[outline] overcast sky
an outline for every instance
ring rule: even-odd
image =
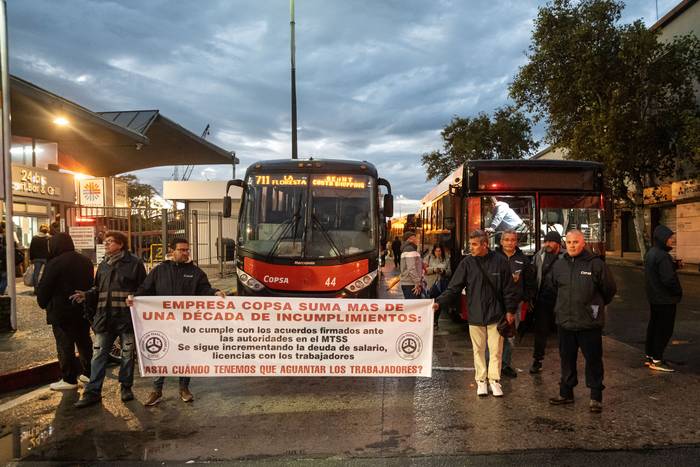
[[[239,174],[254,160],[290,157],[290,37],[288,0],[119,0],[9,0],[10,72],[95,111],[159,109],[164,115],[198,134],[210,123],[212,143],[236,152],[240,159]],[[539,1],[515,0],[296,0],[296,18],[299,157],[367,159],[392,183],[395,194],[408,200],[396,209],[415,210],[411,200],[420,199],[431,187],[420,164],[420,154],[441,147],[439,132],[455,115],[471,116],[508,103],[507,87],[524,59]],[[628,0],[624,21],[641,18],[650,26],[656,19],[656,0]],[[196,167],[192,179],[229,179],[231,167]],[[138,172],[147,181],[161,191],[163,179],[169,179],[174,169],[170,167]],[[681,0],[658,0],[659,17]]]

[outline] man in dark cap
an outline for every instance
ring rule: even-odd
[[[663,225],[655,227],[654,236],[654,244],[647,253],[645,259],[645,277],[647,294],[650,305],[650,318],[647,331],[646,344],[646,365],[653,370],[667,372],[676,371],[663,360],[663,353],[673,333],[675,321],[676,308],[682,297],[682,290],[676,269],[680,265],[673,260],[669,253],[675,245],[675,235],[669,228]]]
[[[404,242],[402,247],[400,261],[400,281],[403,293],[405,299],[420,299],[423,291],[423,274],[424,272],[422,258],[418,251],[416,232],[408,231],[403,234]]]
[[[557,296],[557,290],[552,281],[552,269],[556,260],[562,256],[561,247],[561,235],[556,231],[550,231],[545,235],[542,249],[534,257],[534,262],[537,280],[537,289],[534,302],[534,331],[535,339],[532,365],[530,369],[531,375],[541,372],[547,339],[554,320],[554,308]]]

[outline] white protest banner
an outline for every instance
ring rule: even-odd
[[[359,376],[430,377],[432,368],[433,319],[432,300],[367,300],[299,298],[235,297],[136,297],[131,311],[136,335],[141,376]]]

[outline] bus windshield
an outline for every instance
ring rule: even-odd
[[[340,258],[376,249],[377,216],[374,196],[375,184],[373,179],[367,176],[313,175],[295,174],[252,175],[248,177],[239,229],[239,247],[260,255],[294,258]]]

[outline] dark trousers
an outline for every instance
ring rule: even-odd
[[[536,302],[534,310],[534,346],[533,359],[539,361],[543,360],[548,336],[550,332],[554,319],[554,304],[543,302]]]
[[[602,393],[604,388],[603,381],[604,372],[602,354],[602,329],[596,329],[573,331],[559,327],[558,331],[559,337],[559,348],[561,363],[560,397],[573,398],[573,389],[578,384],[577,371],[577,363],[578,349],[580,348],[585,360],[585,366],[586,386],[591,390],[591,399],[602,402]]]
[[[401,287],[405,299],[419,299],[422,297],[419,295],[417,295],[413,292],[414,286],[410,285],[402,285]]]
[[[76,384],[78,376],[82,374],[90,378],[91,361],[93,353],[92,346],[92,341],[90,336],[89,325],[88,321],[76,321],[72,322],[52,325],[53,332],[56,343],[59,365],[62,375],[63,381],[72,384]],[[77,347],[79,358],[76,358],[75,353],[76,346]]]
[[[400,258],[401,252],[399,251],[393,251],[393,259],[395,267],[397,270],[400,268]]]
[[[650,319],[648,324],[645,349],[647,355],[651,357],[655,360],[662,360],[665,349],[673,333],[675,323],[676,309],[676,304],[650,304]]]

